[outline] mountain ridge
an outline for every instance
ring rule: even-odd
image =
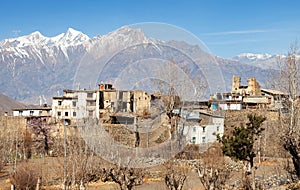
[[[5,39],[0,42],[0,78],[2,82],[0,85],[0,90],[14,99],[29,103],[36,103],[39,95],[44,95],[48,98],[56,94],[64,89],[70,89],[74,87],[74,78],[78,77],[85,78],[89,78],[89,75],[98,75],[100,70],[104,68],[105,60],[109,60],[113,55],[121,50],[139,44],[166,45],[171,47],[178,48],[190,54],[197,63],[206,62],[200,57],[209,54],[196,46],[174,40],[166,42],[151,38],[145,35],[141,29],[135,29],[125,26],[104,35],[98,35],[91,38],[81,32],[70,28],[65,32],[53,37],[46,37],[37,31],[25,36],[15,38]],[[265,75],[270,68],[267,67],[275,64],[273,56],[266,55],[266,59],[257,59],[263,57],[257,54],[248,54],[243,56],[235,57],[231,59],[226,59],[211,55],[211,59],[214,59],[224,76],[227,88],[231,85],[231,79],[232,75],[241,75],[242,79],[249,77],[257,77],[258,81],[264,84],[267,79]],[[97,64],[89,60],[98,60]],[[89,71],[88,68],[96,68]],[[260,73],[264,73],[262,77]],[[180,55],[174,55],[175,57]]]

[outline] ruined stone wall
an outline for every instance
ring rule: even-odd
[[[238,76],[233,76],[232,81],[232,93],[239,93],[240,90],[239,89],[241,81],[241,78]]]
[[[251,95],[252,96],[261,96],[261,91],[259,83],[257,82],[255,78],[250,78],[248,80],[248,84],[247,91],[246,93]]]

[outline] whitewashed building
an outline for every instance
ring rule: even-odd
[[[16,108],[12,109],[13,111],[13,116],[26,116],[24,117],[33,116],[51,116],[51,107],[45,106],[28,106],[30,107],[20,108]]]
[[[222,136],[224,132],[224,117],[222,116],[213,115],[204,113],[200,113],[200,122],[190,126],[189,127],[188,137],[189,137],[191,143],[195,144],[212,143],[216,141],[217,139],[217,135],[218,135]]]
[[[241,110],[244,108],[243,105],[243,97],[241,94],[227,93],[216,93],[210,97],[211,109],[215,111],[216,110]]]
[[[88,117],[97,118],[97,114],[99,111],[99,109],[97,113],[97,108],[100,109],[95,105],[99,105],[99,102],[97,102],[98,98],[96,90],[64,90],[64,95],[61,97],[53,97],[52,100],[52,117],[56,119],[56,121],[61,120],[62,120],[67,124],[77,123],[76,122],[76,120]]]

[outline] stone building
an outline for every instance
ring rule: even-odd
[[[212,110],[231,110],[254,109],[262,109],[260,108],[269,109],[277,109],[282,107],[281,101],[285,95],[281,92],[275,91],[273,90],[261,89],[260,84],[256,80],[256,79],[252,77],[247,80],[248,85],[241,85],[241,78],[238,76],[233,76],[232,81],[232,85],[231,92],[227,93],[218,93],[211,95],[210,100]]]
[[[246,96],[244,95],[257,96],[261,96],[261,91],[259,83],[256,80],[256,78],[248,78],[247,83],[248,81],[248,85],[246,86],[242,86],[241,83],[241,78],[238,76],[233,76],[232,81],[232,88],[231,92],[235,94],[240,94]]]
[[[144,91],[140,90],[126,91],[120,91],[115,89],[109,84],[100,84],[98,89],[94,90],[64,90],[63,96],[57,97],[52,97],[52,116],[57,120],[55,121],[62,120],[67,124],[76,124],[76,120],[81,119],[88,118],[86,117],[92,118],[99,119],[105,116],[120,115],[132,115],[130,116],[142,115],[149,112],[150,108],[151,96]]]

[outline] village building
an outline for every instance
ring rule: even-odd
[[[247,81],[249,85],[241,86],[241,78],[238,76],[233,76],[232,81],[232,85],[231,92],[227,93],[218,93],[211,95],[210,99],[211,109],[214,110],[231,110],[254,109],[280,109],[282,106],[282,102],[284,95],[282,92],[271,90],[261,89],[260,85],[255,78],[249,78]]]
[[[149,112],[150,108],[151,96],[144,91],[140,90],[126,91],[119,91],[113,88],[111,84],[99,84],[99,88],[95,90],[64,90],[63,96],[57,97],[52,97],[52,116],[57,120],[55,121],[62,120],[67,124],[76,124],[76,121],[86,118],[91,118],[98,119],[102,118],[106,116],[113,117],[117,115],[121,116],[126,114],[130,117],[134,117],[140,115],[142,115]]]
[[[230,93],[216,93],[210,97],[211,109],[214,110],[240,110],[244,109],[243,98],[244,97],[240,94]]]
[[[188,120],[192,120],[197,121],[192,124],[192,125],[189,126],[188,138],[189,138],[191,143],[194,144],[198,144],[196,145],[203,144],[212,143],[216,141],[217,139],[217,135],[223,136],[224,132],[224,117],[219,115],[210,114],[202,112],[198,112],[198,114],[193,114],[193,116],[188,117]],[[198,120],[200,121],[198,123],[197,120]]]
[[[56,121],[62,120],[64,123],[68,125],[76,123],[76,120],[81,119],[88,117],[97,118],[97,91],[95,90],[64,90],[64,92],[63,96],[59,97],[52,97],[52,117],[56,119]]]
[[[31,116],[47,116],[51,117],[51,107],[47,106],[48,105],[42,106],[32,106],[34,105],[23,108],[14,108],[12,109],[13,113],[13,116],[26,116],[24,117]]]

